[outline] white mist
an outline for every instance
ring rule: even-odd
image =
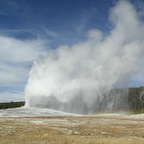
[[[45,107],[69,112],[86,114],[87,113],[92,113],[100,110],[103,111],[116,110],[120,109],[127,108],[127,103],[126,99],[127,95],[127,90],[113,90],[114,86],[121,85],[127,85],[131,80],[134,75],[143,73],[143,68],[142,66],[144,50],[144,25],[135,9],[132,4],[127,1],[119,1],[111,10],[110,16],[110,20],[113,24],[113,28],[108,36],[104,37],[102,32],[98,30],[90,30],[88,33],[88,37],[86,41],[82,43],[71,46],[73,47],[65,46],[61,46],[54,50],[49,50],[47,56],[40,56],[35,62],[34,60],[33,66],[29,74],[29,78],[26,86],[25,91],[26,106],[35,107]]]

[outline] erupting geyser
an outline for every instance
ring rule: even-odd
[[[26,106],[39,107],[43,107],[55,109],[70,112],[87,114],[85,113],[92,113],[101,110],[101,111],[116,110],[127,108],[126,100],[127,94],[127,90],[114,89],[114,86],[121,86],[119,85],[127,86],[135,75],[143,75],[143,69],[142,65],[144,61],[143,57],[144,51],[144,25],[139,15],[133,5],[126,1],[121,1],[116,4],[115,8],[111,8],[110,19],[113,24],[113,28],[108,36],[104,36],[102,32],[98,30],[90,30],[88,33],[88,37],[86,41],[82,43],[71,46],[73,47],[65,46],[61,46],[54,50],[49,50],[46,56],[40,56],[35,62],[34,60],[33,66],[29,74],[29,78],[25,90]]]

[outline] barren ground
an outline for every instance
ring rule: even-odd
[[[0,117],[0,144],[43,144],[47,143],[52,144],[144,144],[144,114],[140,115],[108,115],[86,116],[55,116],[21,117]]]

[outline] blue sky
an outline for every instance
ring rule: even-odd
[[[24,0],[26,1],[20,0],[0,0],[1,5],[0,6],[0,21],[1,19],[0,27],[1,33],[4,35],[11,36],[20,39],[32,39],[41,38],[49,40],[51,46],[56,47],[61,44],[72,44],[84,39],[86,34],[89,29],[97,28],[108,32],[110,28],[110,24],[108,22],[108,15],[110,7],[114,5],[115,1],[113,0],[84,0],[86,1],[80,0],[60,0],[62,1],[56,0]],[[57,41],[52,41],[55,40]]]
[[[24,100],[24,89],[28,78],[28,74],[31,68],[33,61],[40,55],[47,52],[48,49],[54,49],[61,45],[68,45],[70,46],[85,40],[87,37],[87,32],[92,29],[98,29],[102,31],[105,35],[109,34],[109,33],[113,26],[109,20],[109,14],[111,9],[115,4],[118,0],[0,0],[0,65],[0,102],[5,101],[15,101]],[[134,4],[138,10],[143,8],[144,6],[143,0],[131,0],[130,2]]]

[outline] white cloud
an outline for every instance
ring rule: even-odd
[[[55,32],[45,28],[42,29],[46,32],[46,34],[52,37],[57,38],[59,35]]]
[[[18,87],[23,88],[26,82],[30,68],[28,66],[32,64],[33,60],[35,60],[39,55],[44,53],[46,47],[44,42],[40,40],[20,40],[8,37],[0,36],[0,86],[3,87],[9,87],[13,88]],[[5,97],[5,94],[7,94],[7,92],[3,92],[3,89],[1,88],[2,89],[0,93],[2,98],[0,99],[4,99],[6,100],[8,96]],[[23,95],[19,95],[19,96],[24,97]]]
[[[14,62],[9,64],[6,62],[0,62],[0,83],[1,87],[12,87],[24,85],[24,84],[26,81],[28,74],[28,70],[29,72],[28,68],[25,67],[22,63],[18,65],[18,66],[14,64]]]
[[[24,96],[23,92],[18,92],[12,93],[14,92],[1,92],[0,95],[0,102],[5,102],[18,101],[24,101]]]
[[[37,56],[38,58],[38,55],[44,51],[44,43],[40,40],[25,41],[19,40],[13,38],[0,36],[0,59],[4,61],[15,62],[29,62],[33,61]]]

